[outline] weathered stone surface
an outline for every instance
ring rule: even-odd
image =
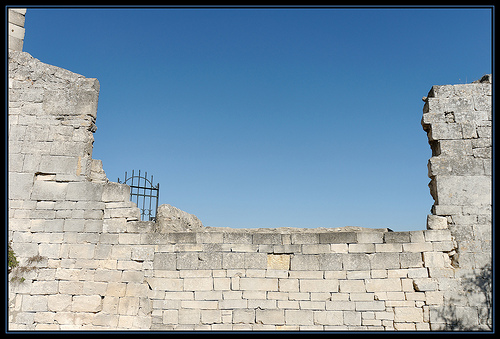
[[[40,62],[28,54],[10,49],[9,58],[9,237],[23,269],[24,283],[9,283],[10,329],[56,329],[253,330],[428,330],[450,325],[445,313],[439,318],[435,312],[453,306],[455,315],[463,326],[488,329],[491,292],[481,290],[491,280],[491,200],[492,148],[491,75],[474,84],[434,86],[425,101],[422,125],[428,134],[433,156],[429,162],[432,196],[436,199],[425,230],[405,232],[357,227],[248,229],[206,227],[194,216],[169,205],[161,205],[155,222],[138,222],[139,210],[130,200],[130,186],[108,182],[101,162],[91,158],[99,89],[98,81]],[[22,25],[23,18],[9,9],[10,24]],[[9,45],[21,36],[18,28],[9,39]]]
[[[203,228],[203,226],[201,222],[195,215],[187,213],[177,208],[167,204],[163,205],[159,205],[156,216],[156,221],[158,230],[163,233],[167,232],[186,231],[192,231],[199,230]]]

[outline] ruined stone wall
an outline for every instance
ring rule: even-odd
[[[489,329],[491,293],[487,288],[491,249],[491,77],[474,84],[433,87],[426,100],[422,122],[428,134],[433,154],[429,164],[430,186],[435,202],[425,231],[395,232],[385,229],[243,229],[197,227],[180,232],[170,229],[167,222],[141,222],[136,205],[129,201],[129,186],[108,181],[100,161],[92,159],[93,135],[96,130],[96,117],[99,88],[98,81],[43,63],[24,52],[9,49],[9,230],[9,240],[20,264],[9,275],[9,330],[402,330]]]
[[[25,8],[9,8],[8,11],[8,44],[9,48],[18,51],[22,51],[25,31],[24,26],[26,10]]]
[[[492,297],[491,292],[492,264],[492,75],[486,75],[472,84],[433,86],[425,99],[422,122],[422,126],[427,133],[432,152],[428,165],[430,181],[430,191],[435,201],[432,207],[432,219],[437,225],[441,219],[441,227],[448,227],[457,245],[453,258],[453,263],[456,268],[450,276],[447,288],[443,289],[446,300],[446,306],[434,310],[433,321],[436,327],[449,327],[451,323],[463,329],[491,327],[491,313]]]

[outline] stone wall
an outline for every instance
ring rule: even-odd
[[[25,31],[24,26],[26,10],[25,8],[8,8],[8,45],[9,49],[18,51],[22,51]]]
[[[432,152],[428,165],[430,181],[430,191],[435,201],[432,207],[433,223],[440,219],[443,227],[448,227],[457,245],[456,252],[453,256],[454,274],[450,278],[454,279],[444,292],[447,302],[444,308],[436,308],[434,322],[436,327],[449,327],[450,323],[464,329],[480,327],[487,328],[491,321],[492,233],[492,75],[485,75],[481,79],[469,84],[433,86],[425,99],[422,122],[422,126],[427,133]]]
[[[346,227],[337,229],[240,229],[203,227],[196,217],[181,212],[185,221],[181,226],[168,222],[141,222],[137,206],[129,200],[129,186],[108,181],[99,160],[92,159],[93,134],[96,130],[96,117],[99,88],[98,81],[43,63],[24,52],[9,49],[9,240],[20,264],[9,275],[9,330],[392,330],[491,329],[491,321],[491,230],[491,76],[472,84],[433,87],[425,101],[422,123],[428,134],[433,156],[429,162],[430,189],[435,201],[426,230],[404,232]],[[163,207],[163,212],[177,211],[174,207]]]

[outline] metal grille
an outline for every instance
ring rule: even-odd
[[[146,171],[142,177],[140,169],[136,176],[133,169],[131,177],[127,177],[127,172],[125,172],[125,178],[122,183],[118,177],[118,183],[126,184],[130,186],[130,200],[136,203],[141,212],[141,221],[155,221],[157,209],[158,209],[159,191],[159,183],[155,186],[153,183],[153,174],[150,180],[147,177],[147,173]]]

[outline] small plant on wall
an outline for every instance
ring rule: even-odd
[[[46,258],[37,254],[27,259],[26,265],[20,266],[15,254],[12,248],[10,242],[8,245],[8,274],[11,275],[9,282],[14,283],[21,283],[25,281],[23,274],[38,269],[34,265],[44,260]]]

